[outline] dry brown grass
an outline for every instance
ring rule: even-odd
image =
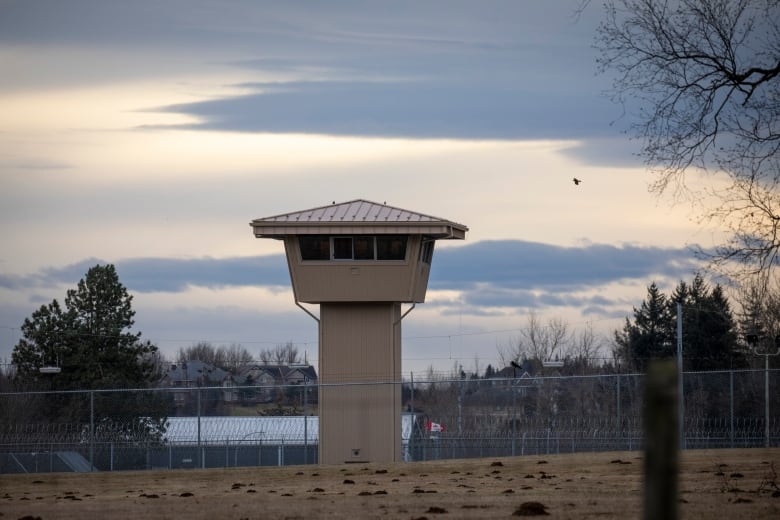
[[[2,520],[39,517],[44,520],[63,518],[223,519],[303,519],[336,518],[347,520],[370,518],[393,519],[445,519],[514,518],[522,513],[557,518],[591,518],[620,519],[641,517],[642,491],[642,461],[640,452],[616,452],[409,463],[274,467],[229,469],[75,474],[0,475],[0,516]],[[689,519],[732,518],[780,518],[780,449],[753,449],[745,450],[700,450],[683,452],[681,464],[680,493],[681,518]]]

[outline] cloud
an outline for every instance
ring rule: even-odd
[[[141,292],[180,292],[191,286],[214,288],[245,286],[268,286],[272,287],[287,286],[291,283],[284,255],[271,255],[269,256],[225,258],[221,259],[209,258],[185,259],[143,258],[124,260],[117,263],[118,272],[129,288]]]
[[[473,330],[503,330],[518,323],[530,311],[600,320],[601,325],[625,317],[644,295],[644,287],[655,280],[689,279],[697,264],[687,249],[591,244],[569,247],[515,240],[478,242],[456,247],[436,248],[429,286],[429,300],[423,307],[424,311],[443,320],[411,320],[407,333],[412,335],[453,334],[452,320],[468,319]],[[262,310],[238,296],[245,289],[289,290],[290,281],[284,254],[220,258],[129,258],[114,261],[120,280],[136,298],[138,324],[145,336],[173,352],[181,346],[203,340],[225,343],[238,342],[258,348],[292,339],[316,354],[316,327],[308,316],[294,308],[290,302]],[[0,301],[5,339],[0,338],[0,358],[10,355],[10,348],[20,336],[16,326],[36,307],[55,298],[62,301],[65,288],[73,288],[91,266],[107,263],[99,258],[88,258],[69,265],[47,268],[25,275],[0,275],[0,288],[10,296]],[[633,300],[610,289],[617,285],[636,289]],[[476,336],[474,347],[484,348],[484,337]],[[425,343],[425,356],[430,356],[431,343]],[[413,356],[415,346],[407,346],[407,355]]]
[[[281,255],[251,257],[179,259],[171,258],[136,258],[119,260],[114,263],[121,283],[132,292],[185,292],[189,287],[197,286],[215,289],[227,287],[246,286],[267,286],[271,287],[286,286],[290,283],[285,257]],[[56,285],[66,285],[75,286],[91,267],[109,262],[94,258],[90,258],[62,267],[45,269],[29,275],[0,275],[0,288],[15,290],[28,289]]]
[[[0,161],[0,169],[5,170],[58,170],[71,169],[74,165],[61,161],[50,160],[45,158],[30,158],[14,161]]]
[[[436,250],[430,282],[430,286],[437,289],[476,288],[481,284],[518,290],[543,289],[561,291],[570,291],[602,285],[626,279],[637,279],[651,281],[649,277],[661,274],[671,277],[688,277],[699,265],[692,252],[686,248],[670,248],[629,245],[620,246],[597,244],[569,247],[517,240],[484,241],[453,248]]]
[[[621,110],[600,94],[609,87],[610,78],[596,75],[595,51],[590,45],[602,12],[587,8],[576,18],[577,0],[550,7],[547,2],[429,2],[423,7],[417,2],[392,2],[392,7],[379,4],[356,5],[347,1],[318,3],[235,2],[227,9],[223,2],[142,2],[122,3],[76,0],[69,2],[11,2],[0,19],[0,44],[45,46],[70,50],[53,64],[41,63],[36,73],[14,74],[4,80],[22,88],[68,84],[78,81],[105,82],[127,77],[128,71],[139,77],[177,72],[187,77],[204,68],[221,71],[224,77],[258,78],[262,80],[239,85],[248,94],[148,109],[196,117],[199,122],[175,127],[188,129],[381,137],[472,139],[575,139],[584,143],[578,156],[589,162],[611,161],[610,148],[600,148],[591,138],[616,137],[619,131],[610,125]],[[110,49],[110,57],[80,54],[89,49]],[[140,128],[162,128],[156,125],[144,125]]]
[[[501,241],[484,241],[459,247],[441,248],[436,251],[429,283],[430,290],[463,290],[466,303],[478,307],[497,307],[572,306],[583,307],[606,306],[613,302],[602,296],[582,296],[577,293],[629,279],[650,283],[653,277],[688,278],[698,265],[688,249],[592,244],[574,247],[564,247],[527,241],[505,240]],[[173,258],[131,258],[114,261],[121,282],[132,292],[184,292],[193,286],[215,289],[230,287],[255,287],[286,288],[291,284],[284,254],[246,257],[177,259]],[[0,287],[13,290],[34,289],[48,286],[65,285],[74,286],[92,266],[107,263],[98,259],[90,258],[66,266],[48,268],[29,275],[0,275]]]
[[[626,135],[622,134],[614,137],[604,137],[586,138],[580,141],[576,145],[560,150],[561,154],[577,161],[582,164],[595,164],[612,167],[636,167],[645,163],[640,155],[642,146],[639,140],[630,138]]]
[[[458,82],[450,80],[412,79],[404,81],[322,81],[243,85],[257,90],[251,94],[152,109],[196,117],[201,122],[183,126],[192,129],[246,132],[309,133],[348,136],[472,139],[570,139],[608,134],[612,132],[606,124],[592,124],[605,118],[603,114],[610,109],[598,96],[585,90],[562,92],[546,91],[544,85],[487,83],[471,80]]]

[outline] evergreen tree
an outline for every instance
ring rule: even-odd
[[[55,300],[41,307],[25,320],[21,328],[23,337],[14,348],[11,359],[16,370],[14,381],[18,389],[52,390],[89,390],[149,387],[156,375],[155,358],[157,347],[141,340],[141,334],[130,332],[136,312],[131,309],[132,297],[121,283],[113,265],[96,266],[89,270],[75,289],[68,290],[63,307]],[[159,439],[164,430],[165,401],[157,394],[133,392],[93,393],[91,400],[88,393],[61,393],[47,394],[26,412],[25,420],[86,424],[94,419],[96,433],[102,440]],[[46,366],[56,366],[60,373],[42,373],[40,369]]]
[[[633,321],[628,318],[622,329],[615,332],[615,358],[635,370],[644,371],[650,359],[675,356],[677,349],[677,303],[682,306],[683,356],[684,370],[697,371],[737,368],[745,366],[745,358],[739,343],[736,324],[727,299],[720,284],[711,290],[701,275],[696,273],[691,284],[681,281],[668,299],[654,283],[649,286],[646,299],[639,309],[634,309]]]
[[[660,292],[654,281],[647,289],[647,296],[639,309],[634,308],[633,324],[628,317],[622,330],[616,330],[615,335],[616,350],[615,354],[619,361],[625,364],[632,369],[644,372],[650,359],[668,357],[674,354],[674,330],[672,326],[673,318],[670,314],[666,296]]]
[[[141,334],[128,331],[134,323],[131,296],[120,282],[114,265],[92,267],[74,289],[67,291],[64,310],[56,300],[38,309],[21,326],[23,337],[14,348],[12,359],[20,383],[34,386],[44,380],[50,381],[47,389],[65,390],[80,389],[128,388],[147,387],[154,373],[153,355],[158,351],[156,346],[140,340]],[[59,374],[40,374],[40,367],[56,365],[61,369]]]
[[[680,283],[670,299],[670,305],[676,307],[678,301],[682,306],[683,352],[684,370],[698,371],[726,369],[742,366],[744,361],[737,345],[736,325],[727,299],[720,284],[711,290],[700,274],[696,274],[691,284]],[[676,314],[676,309],[672,309],[671,313]]]

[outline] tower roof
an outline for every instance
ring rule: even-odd
[[[281,238],[287,235],[318,234],[421,234],[437,238],[463,239],[468,228],[464,225],[429,215],[360,199],[313,208],[257,219],[250,223],[256,237]]]

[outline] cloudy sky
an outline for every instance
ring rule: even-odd
[[[575,332],[589,327],[606,336],[644,299],[647,285],[655,279],[666,291],[696,268],[688,245],[712,246],[712,232],[693,224],[685,211],[647,193],[648,175],[635,154],[638,145],[625,136],[632,110],[612,104],[603,93],[611,84],[609,76],[596,74],[593,40],[602,11],[593,1],[579,18],[574,13],[581,0],[358,2],[354,1],[154,0],[0,0],[0,325],[0,359],[9,360],[22,320],[43,304],[62,298],[94,264],[112,262],[134,298],[137,329],[169,355],[196,342],[240,343],[253,353],[292,340],[312,363],[317,361],[317,323],[295,306],[280,242],[254,239],[248,223],[255,218],[363,198],[462,223],[471,228],[465,242],[437,247],[427,299],[404,320],[404,372],[465,367],[498,363],[498,348],[518,337],[532,311],[543,320],[562,317]]]

